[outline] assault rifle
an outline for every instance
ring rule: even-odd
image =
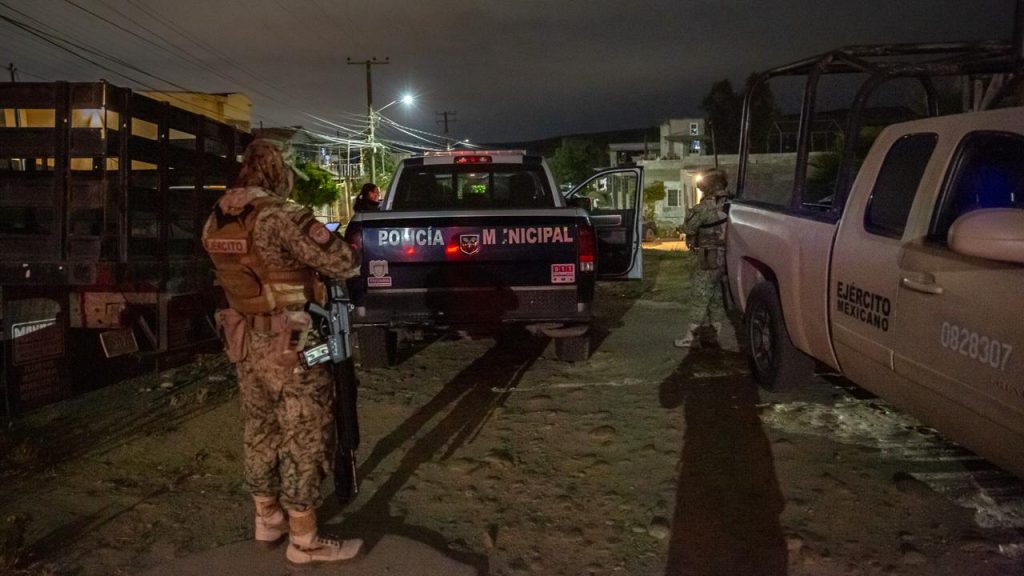
[[[307,311],[313,320],[314,327],[325,340],[323,344],[305,350],[300,354],[306,369],[328,362],[335,388],[335,420],[337,443],[334,459],[334,473],[335,495],[341,505],[348,503],[358,494],[358,480],[356,464],[356,454],[360,441],[357,407],[357,383],[349,337],[350,333],[350,301],[341,281],[329,279],[324,281],[328,292],[327,310],[314,303],[307,304]]]

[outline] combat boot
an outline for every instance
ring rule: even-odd
[[[314,562],[332,562],[350,560],[358,556],[364,541],[360,539],[352,539],[342,540],[318,534],[316,522],[316,515],[314,510],[299,512],[292,511],[289,515],[290,533],[289,537],[290,541],[285,557],[294,564],[304,564]]]
[[[253,495],[255,506],[255,539],[258,544],[266,546],[276,546],[284,535],[289,532],[289,522],[276,497],[268,496]]]

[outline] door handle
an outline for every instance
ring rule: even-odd
[[[622,215],[618,214],[604,215],[595,215],[591,214],[590,219],[594,226],[607,227],[612,227],[621,226],[623,221]]]
[[[901,282],[903,286],[911,290],[927,294],[938,295],[943,294],[943,287],[931,282],[925,282],[917,281],[907,277],[903,277]]]

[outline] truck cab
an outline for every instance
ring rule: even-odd
[[[1024,335],[1020,314],[1007,313],[1024,299],[1024,109],[1016,108],[923,120],[896,126],[881,135],[862,168],[836,235],[830,269],[832,299],[830,314],[835,356],[844,373],[863,386],[904,405],[964,443],[985,448],[1009,442],[1016,447],[1024,446]],[[1016,461],[1003,460],[1023,473],[1024,451]]]

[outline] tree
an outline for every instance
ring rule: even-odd
[[[336,203],[340,196],[340,190],[331,173],[305,160],[297,162],[299,169],[309,176],[308,181],[296,178],[295,185],[291,198],[296,202],[308,207],[318,207]]]
[[[714,141],[719,154],[731,154],[738,153],[741,133],[744,93],[735,93],[729,79],[723,79],[714,83],[702,102],[702,107],[706,113],[706,119],[710,130],[714,130]],[[751,100],[750,148],[751,152],[760,152],[765,150],[778,111],[769,83],[759,85]],[[755,85],[758,78],[758,74],[752,74],[746,79],[745,92],[749,92]]]
[[[656,203],[662,200],[666,197],[666,192],[664,182],[660,181],[655,181],[644,189],[644,195],[643,199],[644,207],[644,216],[647,221],[653,221],[655,217],[655,207]]]
[[[757,87],[752,96],[751,105],[750,151],[755,153],[767,151],[769,139],[776,119],[780,114],[776,105],[770,83],[766,82]],[[759,76],[755,73],[748,76],[746,83],[746,93],[754,89]]]
[[[714,131],[714,142],[717,149],[712,151],[721,154],[730,154],[738,152],[740,129],[740,122],[742,111],[742,96],[735,93],[731,83],[727,78],[714,83],[703,100],[701,105],[706,114],[706,120],[710,129]]]
[[[571,138],[565,138],[550,160],[550,167],[559,184],[566,184],[577,185],[593,174],[595,169],[607,164],[607,159],[602,149],[590,140]]]

